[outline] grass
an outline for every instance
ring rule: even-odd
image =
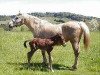
[[[84,50],[83,45],[82,39],[81,42],[81,49],[79,59],[78,69],[76,71],[72,71],[67,67],[71,67],[74,61],[74,56],[72,48],[69,42],[68,42],[66,47],[61,47],[63,46],[57,47],[56,46],[52,52],[53,60],[53,67],[55,72],[53,73],[49,71],[48,70],[46,67],[42,66],[41,61],[42,63],[42,59],[40,50],[37,51],[32,58],[31,62],[32,62],[31,66],[29,67],[28,68],[27,61],[27,57],[26,55],[29,50],[29,48],[27,49],[24,48],[23,43],[26,39],[28,39],[32,38],[32,36],[31,32],[14,32],[4,31],[0,29],[0,75],[99,75],[100,73],[100,32],[91,32],[91,44],[89,50]]]

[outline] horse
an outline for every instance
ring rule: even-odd
[[[35,51],[39,49],[42,50],[46,50],[48,54],[49,58],[49,62],[48,67],[52,72],[54,72],[52,68],[52,62],[51,55],[51,51],[52,51],[54,46],[57,45],[64,45],[65,44],[64,37],[60,34],[58,34],[52,37],[47,39],[35,38],[32,40],[26,40],[24,43],[24,47],[27,48],[26,43],[29,42],[29,44],[31,51],[27,53],[28,63],[29,65],[30,63],[30,61]]]
[[[45,20],[43,20],[39,18],[38,17],[23,13],[17,13],[19,14],[15,15],[15,19],[14,17],[10,23],[9,22],[9,27],[14,27],[24,25],[26,25],[30,30],[33,34],[34,37],[37,38],[35,37],[40,38],[49,38],[57,34],[58,33],[62,34],[66,42],[70,41],[71,44],[74,51],[74,54],[75,58],[74,63],[72,67],[73,69],[77,69],[78,58],[80,50],[80,40],[83,34],[85,36],[83,38],[84,46],[86,49],[89,47],[90,41],[90,32],[88,27],[84,22],[80,21],[81,22],[75,21],[69,21],[64,23],[58,24],[53,24]],[[44,63],[46,63],[47,62],[45,52],[45,50],[42,50],[43,62]]]

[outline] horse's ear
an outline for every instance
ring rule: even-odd
[[[23,14],[19,11],[18,15],[22,15]]]

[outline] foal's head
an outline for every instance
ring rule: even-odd
[[[64,45],[65,44],[65,40],[62,34],[58,34],[50,38],[53,42],[54,40],[54,45]]]

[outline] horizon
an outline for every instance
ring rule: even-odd
[[[6,0],[0,0],[0,15],[15,15],[20,11],[23,13],[28,13],[41,12],[45,13],[46,12],[68,12],[77,14],[87,16],[91,16],[100,18],[100,9],[99,11],[100,7],[100,0],[91,0],[93,1],[89,0],[88,1],[86,0],[54,0],[56,1],[50,0],[8,0],[10,1]]]

